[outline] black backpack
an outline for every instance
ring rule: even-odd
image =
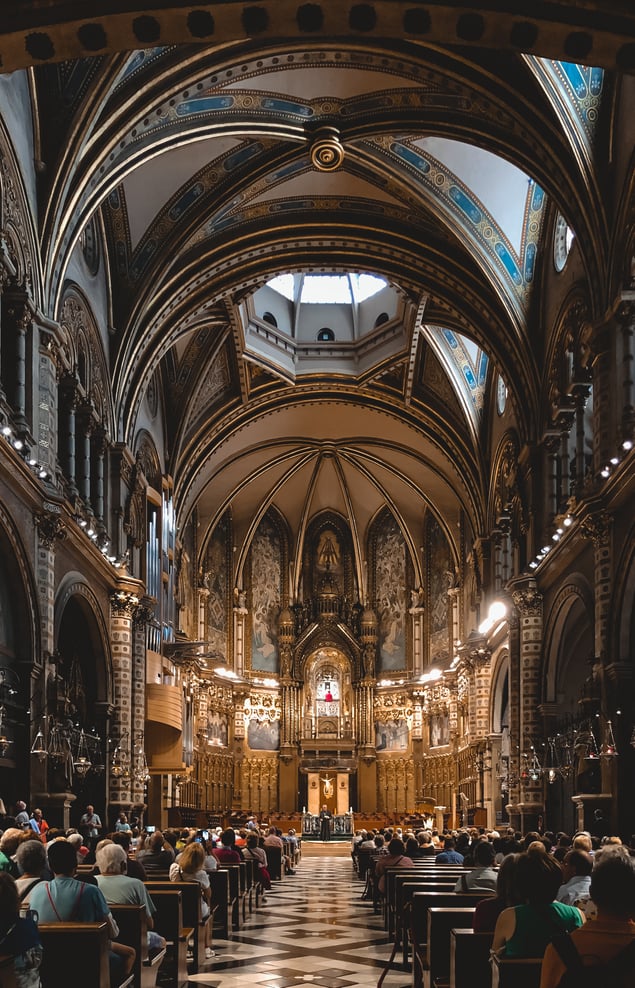
[[[591,964],[583,964],[582,959],[569,934],[564,934],[553,939],[552,943],[559,956],[567,968],[558,984],[558,988],[600,988],[604,986],[615,988],[627,987],[633,984],[633,972],[635,968],[635,939],[609,961],[605,962],[598,961]]]

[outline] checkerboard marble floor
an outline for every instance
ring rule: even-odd
[[[304,856],[294,876],[288,876],[281,882],[276,882],[266,901],[229,940],[215,939],[213,947],[217,955],[206,964],[203,972],[189,977],[189,984],[218,988],[288,988],[298,985],[313,985],[322,988],[346,988],[375,986],[392,948],[383,927],[381,917],[373,914],[372,904],[361,900],[363,885],[355,876],[349,856],[323,856],[319,858]],[[410,988],[411,975],[395,966],[384,980],[384,988]]]

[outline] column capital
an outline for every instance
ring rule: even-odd
[[[61,513],[59,509],[53,510],[48,509],[34,515],[34,521],[37,528],[40,542],[45,549],[52,549],[57,541],[62,541],[68,536],[67,527],[61,517]]]
[[[115,589],[109,594],[111,607],[114,614],[118,616],[133,617],[140,603],[140,597],[134,592],[123,589]]]
[[[610,537],[613,519],[609,512],[602,508],[594,513],[589,514],[581,520],[581,531],[584,537],[590,539],[596,548],[608,544]]]
[[[522,616],[541,616],[542,610],[543,596],[538,590],[535,580],[532,577],[523,581],[521,580],[515,581],[510,587],[511,597],[516,608]]]

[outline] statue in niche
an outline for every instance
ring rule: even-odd
[[[335,570],[339,564],[340,554],[339,546],[335,534],[331,531],[325,531],[321,536],[318,546],[317,555],[318,565],[328,571]]]
[[[411,609],[419,609],[424,607],[424,590],[422,586],[417,589],[410,590],[411,598]]]
[[[368,678],[373,678],[375,674],[375,647],[369,644],[364,647],[362,658],[364,670],[364,675]]]

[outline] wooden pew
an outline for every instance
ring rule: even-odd
[[[429,967],[424,973],[424,985],[428,988],[449,988],[450,980],[450,936],[453,929],[462,927],[471,928],[475,911],[474,906],[468,907],[433,907],[428,910],[428,926],[427,930],[428,960]]]
[[[394,933],[396,941],[402,944],[402,961],[405,971],[408,966],[409,943],[411,919],[410,915],[412,898],[415,893],[424,891],[452,893],[454,888],[453,884],[436,883],[413,880],[409,880],[410,876],[397,876],[395,884],[395,906]]]
[[[14,957],[11,955],[2,955],[0,958],[0,988],[16,988],[16,984],[14,968]]]
[[[137,988],[154,988],[156,981],[159,967],[166,955],[166,948],[156,953],[151,958],[148,949],[148,930],[146,908],[142,905],[133,905],[111,904],[110,909],[119,928],[118,942],[125,944],[134,948],[136,952],[135,966],[133,970]]]
[[[229,939],[230,933],[229,927],[230,923],[231,909],[229,903],[229,876],[227,870],[219,868],[209,874],[212,895],[211,904],[213,919],[213,930],[225,939]]]
[[[228,894],[228,906],[231,916],[231,924],[232,932],[239,930],[240,926],[241,910],[240,871],[240,866],[237,864],[219,864],[219,870],[225,870],[228,874],[229,889]]]
[[[455,929],[450,932],[450,988],[491,988],[491,982],[492,974],[490,960],[490,951],[493,940],[493,933],[478,933],[471,929]]]
[[[283,866],[282,849],[276,846],[265,846],[264,849],[267,856],[269,874],[272,880],[281,880],[282,876]]]
[[[433,907],[448,908],[474,907],[483,898],[487,897],[492,893],[486,892],[458,893],[452,892],[415,892],[412,897],[411,904],[411,916],[410,935],[413,951],[413,988],[421,988],[424,982],[424,971],[429,970],[429,963],[427,933],[428,927],[428,910]]]
[[[202,915],[202,899],[200,885],[196,882],[163,882],[148,880],[144,883],[153,900],[155,891],[177,889],[182,892],[182,920],[185,927],[192,928],[193,952],[192,973],[198,973],[201,965],[205,960],[205,932],[206,924],[211,921],[209,917],[203,920]]]
[[[72,979],[70,975],[71,967],[80,981],[92,988],[110,988],[109,947],[108,927],[106,923],[40,923],[38,929],[43,948],[43,957],[40,972],[42,988],[67,988]]]
[[[170,988],[186,988],[188,980],[187,963],[187,943],[193,936],[193,929],[183,925],[182,894],[174,882],[172,886],[169,890],[157,889],[151,893],[153,902],[157,910],[154,918],[155,930],[165,938],[169,949],[170,957],[165,961],[163,966],[171,969]]]
[[[493,957],[492,964],[492,988],[539,988],[541,972],[542,958],[532,958],[522,959]]]

